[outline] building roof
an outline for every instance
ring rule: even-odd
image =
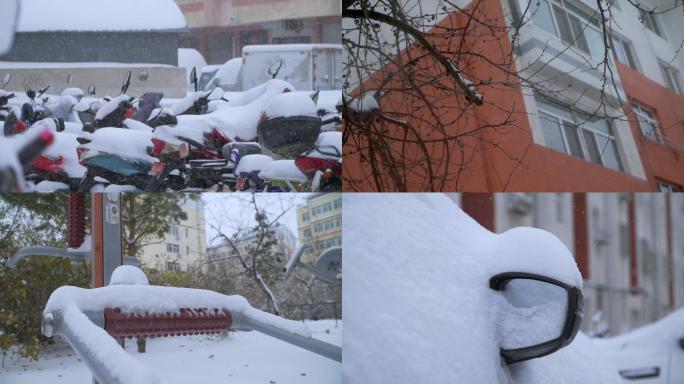
[[[51,0],[21,0],[17,32],[64,31],[81,31],[85,32],[104,31],[151,31],[184,29],[187,23],[181,11],[173,0],[63,0],[59,1]]]

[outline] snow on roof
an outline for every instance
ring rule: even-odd
[[[306,51],[316,49],[342,49],[342,44],[274,44],[270,45],[249,45],[242,47],[242,53],[259,52],[284,51],[293,51],[302,50]]]
[[[22,62],[0,61],[0,68],[5,69],[30,69],[53,68],[126,68],[149,67],[157,67],[174,68],[174,66],[165,64],[151,63],[127,63],[105,62]]]
[[[43,0],[21,0],[20,12],[17,32],[62,31],[141,31],[181,29],[186,27],[186,22],[182,13],[173,0],[71,0],[65,1]]]

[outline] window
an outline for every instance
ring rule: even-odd
[[[546,146],[558,151],[620,171],[624,170],[617,147],[611,124],[605,120],[592,119],[588,117],[564,107],[551,104],[537,97],[540,120]]]
[[[173,236],[177,239],[179,238],[179,231],[178,227],[174,226],[170,226],[168,232],[169,234]]]
[[[307,238],[311,237],[311,229],[307,228],[308,229],[304,229],[303,233],[305,238]]]
[[[188,238],[188,230],[186,227],[185,232],[185,238]]]
[[[550,33],[560,38],[566,45],[574,47],[583,52],[591,54],[593,57],[598,59],[602,58],[605,50],[601,31],[599,23],[591,14],[575,6],[572,1],[566,0],[538,0],[538,6],[534,3],[531,7],[532,22],[536,25]]]
[[[684,95],[683,89],[680,80],[678,71],[674,68],[667,64],[659,61],[659,65],[665,81],[666,86],[671,90],[680,95]]]
[[[302,221],[306,222],[310,220],[310,217],[308,212],[304,212],[302,215]]]
[[[664,37],[657,20],[657,16],[654,14],[649,12],[645,12],[642,10],[640,10],[641,20],[645,27],[661,37]]]
[[[176,253],[176,254],[180,253],[180,248],[178,244],[167,243],[166,246],[167,252],[172,253]]]
[[[651,140],[658,142],[662,142],[662,137],[659,130],[658,123],[653,112],[645,107],[637,104],[633,104],[632,107],[634,112],[641,131],[642,135]]]
[[[680,186],[667,182],[661,180],[657,180],[657,188],[659,192],[682,192],[682,188]]]
[[[176,271],[176,272],[180,271],[180,264],[177,262],[167,262],[166,265],[167,270],[170,271]]]
[[[637,66],[632,43],[615,35],[611,35],[612,45],[612,50],[617,60],[626,65],[634,69],[638,69]]]
[[[343,207],[342,206],[342,199],[340,198],[341,199],[336,199],[334,202],[334,207],[335,209]]]
[[[189,246],[186,246],[186,255],[189,255],[190,251],[189,253]]]

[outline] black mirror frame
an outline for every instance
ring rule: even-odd
[[[492,276],[489,281],[490,288],[501,292],[505,287],[507,283],[514,279],[522,279],[535,280],[555,285],[563,288],[566,292],[568,300],[568,305],[565,322],[561,335],[554,339],[539,344],[521,348],[511,349],[500,348],[500,353],[507,364],[511,364],[548,355],[568,345],[573,341],[579,330],[580,325],[583,318],[583,309],[584,305],[582,292],[580,288],[572,286],[552,278],[546,276],[524,272],[506,272]]]

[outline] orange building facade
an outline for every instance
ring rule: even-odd
[[[431,85],[421,85],[421,92],[397,92],[402,82],[388,75],[402,70],[391,63],[346,90],[351,96],[358,96],[373,89],[383,89],[379,100],[381,114],[392,115],[391,119],[377,118],[382,143],[395,158],[396,170],[379,170],[371,164],[369,150],[380,151],[374,137],[349,135],[345,141],[345,191],[399,190],[418,191],[636,191],[682,190],[684,184],[684,85],[684,55],[676,55],[684,37],[679,12],[650,15],[644,23],[638,9],[621,2],[612,8],[613,18],[609,47],[605,46],[595,2],[584,0],[541,0],[538,6],[527,0],[464,1],[464,11],[444,15],[426,34],[429,41],[447,55],[451,47],[460,70],[485,98],[481,106],[467,102],[461,92],[450,93]],[[402,60],[438,77],[444,68],[421,59],[422,48],[414,43],[402,50]],[[393,120],[408,122],[407,127],[392,125]],[[603,64],[605,49],[608,54],[608,64]]]

